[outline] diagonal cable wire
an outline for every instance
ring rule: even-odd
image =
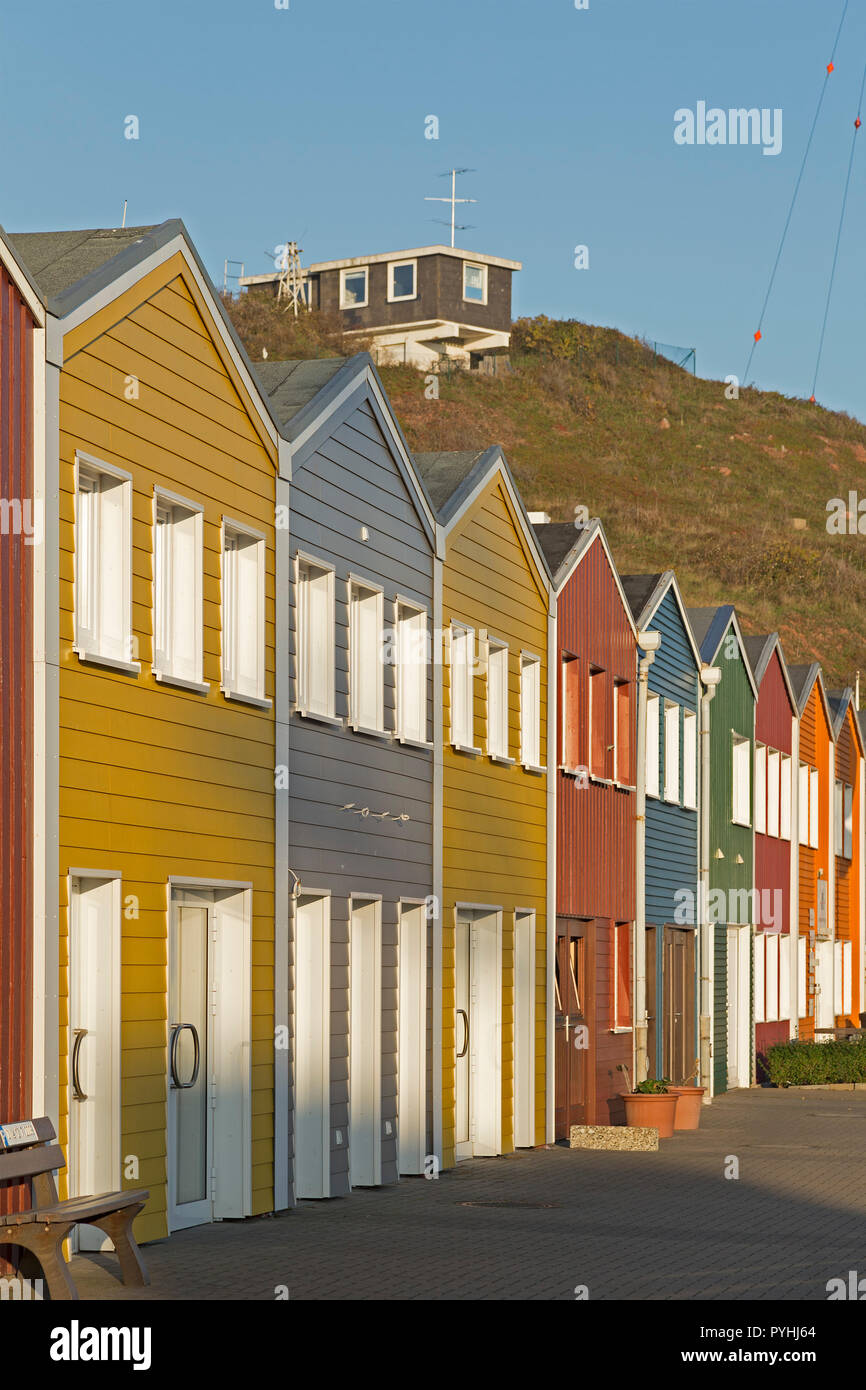
[[[842,234],[850,185],[858,132],[861,127],[861,114],[866,83],[866,65],[864,65],[855,123],[851,141],[847,172],[834,251],[820,336],[810,399],[814,403],[818,377],[823,350],[826,329]]]
[[[815,131],[822,107],[829,79],[834,69],[834,60],[848,9],[850,0],[844,0],[844,6],[831,53],[830,61],[827,65],[825,75],[791,201],[760,314],[757,331],[754,336],[742,384],[747,384],[755,347],[761,336],[761,331],[766,311],[787,236]]]

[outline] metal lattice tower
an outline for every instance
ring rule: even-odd
[[[312,307],[306,300],[304,275],[300,262],[301,249],[294,240],[286,244],[280,266],[280,276],[278,284],[277,297],[278,303],[285,300],[285,310],[291,308],[297,318],[299,306],[303,303],[308,310]]]

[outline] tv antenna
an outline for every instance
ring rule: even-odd
[[[472,224],[464,224],[457,227],[455,221],[456,203],[474,203],[478,200],[471,198],[458,198],[456,194],[456,176],[476,171],[466,168],[459,168],[443,173],[440,177],[451,177],[451,197],[425,197],[425,201],[439,201],[451,204],[451,216],[450,220],[451,236],[451,248],[455,247],[455,229],[467,230]],[[450,225],[441,219],[435,219],[445,225]]]

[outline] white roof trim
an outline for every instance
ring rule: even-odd
[[[315,274],[323,271],[354,268],[423,256],[444,255],[472,262],[518,271],[522,269],[522,262],[442,245],[432,245],[423,247],[315,263],[302,268],[302,274]],[[240,277],[239,284],[243,286],[275,282],[283,272],[276,270],[262,275]]]
[[[4,238],[0,235],[0,262],[6,270],[39,328],[44,327],[46,318],[45,309],[23,271],[10,245]]]
[[[274,444],[278,444],[279,432],[263,401],[263,389],[250,374],[226,328],[209,286],[201,273],[184,237],[179,234],[145,259],[112,281],[60,320],[61,329],[64,336],[81,326],[84,322],[99,312],[178,252],[182,255],[184,261],[205,301],[210,305],[213,319],[220,337],[254,404],[268,435]]]

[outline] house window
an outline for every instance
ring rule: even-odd
[[[396,605],[396,731],[399,738],[416,742],[426,742],[427,726],[427,616],[425,611],[399,601]]]
[[[850,860],[852,856],[853,832],[853,787],[846,784],[844,788],[843,799],[843,846],[842,851],[843,857]]]
[[[589,677],[589,727],[590,771],[595,777],[604,778],[606,771],[606,747],[605,690],[605,672],[598,668],[590,668]]]
[[[473,679],[475,630],[452,624],[451,633],[451,741],[454,746],[465,749],[473,749],[474,723],[474,690]]]
[[[351,269],[343,269],[340,273],[340,309],[349,309],[366,307],[368,303],[368,267]]]
[[[521,761],[525,767],[539,768],[541,763],[540,720],[540,686],[541,664],[539,657],[522,654],[521,659]]]
[[[664,715],[665,745],[664,787],[665,801],[678,803],[680,799],[680,766],[679,705],[665,700]]]
[[[391,263],[388,267],[388,298],[390,302],[415,299],[416,295],[416,284],[417,264],[415,260]]]
[[[843,783],[836,779],[834,789],[834,853],[838,856],[842,856],[843,844],[843,823],[844,815],[843,806],[844,802],[843,791]]]
[[[463,300],[486,304],[487,300],[487,265],[465,262],[463,266]]]
[[[132,483],[129,475],[102,464],[78,458],[75,506],[75,648],[83,657],[100,658],[126,665],[131,664],[132,649],[131,596],[132,551],[131,536]]]
[[[192,504],[182,503],[157,491],[155,498],[154,563],[154,671],[159,679],[176,679],[195,684],[202,683],[202,509]]]
[[[657,798],[660,793],[660,698],[657,694],[649,693],[647,697],[646,763],[646,794]]]
[[[809,768],[809,845],[817,849],[819,842],[819,774],[817,769]]]
[[[297,706],[302,713],[329,718],[335,717],[335,686],[334,663],[335,636],[334,601],[334,570],[305,559],[299,559],[297,591],[296,694]]]
[[[383,641],[383,595],[381,591],[355,581],[349,581],[349,690],[350,724],[354,729],[375,732],[384,732],[383,675],[382,649]]]
[[[508,649],[506,645],[490,641],[488,651],[487,676],[487,751],[490,756],[505,759],[509,757],[508,722]]]
[[[735,824],[750,825],[750,744],[748,739],[734,733],[732,737],[733,743],[733,792],[732,819]]]
[[[613,930],[613,979],[614,985],[613,996],[613,1027],[626,1029],[632,1027],[631,1006],[631,934],[630,923],[615,923]]]
[[[766,834],[767,828],[767,751],[765,746],[761,744],[756,744],[755,751],[755,784],[754,807],[754,828],[757,833]]]
[[[774,837],[779,838],[780,787],[780,755],[777,750],[769,749],[767,753],[767,834]]]
[[[227,695],[256,700],[265,700],[265,542],[263,537],[229,522],[223,522],[222,588],[222,688]]]
[[[683,709],[683,805],[694,810],[697,806],[697,716],[695,712]]]
[[[809,770],[808,764],[799,763],[798,803],[799,835],[799,843],[805,846],[809,844]]]
[[[614,758],[615,780],[624,785],[631,785],[631,688],[628,682],[619,681],[614,683]]]
[[[579,713],[578,681],[579,667],[577,658],[572,656],[563,656],[562,661],[562,765],[568,770],[574,770],[580,766],[581,754],[578,717]]]
[[[792,761],[790,755],[782,754],[780,761],[780,837],[786,839],[791,840],[792,796]]]

